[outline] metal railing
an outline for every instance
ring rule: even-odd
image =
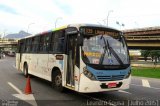
[[[0,37],[0,44],[14,44],[18,43],[18,39],[5,39],[7,38],[1,39]]]
[[[160,36],[125,36],[126,40],[160,40]]]

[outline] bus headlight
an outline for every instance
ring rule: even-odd
[[[124,76],[125,79],[129,78],[129,77],[131,74],[131,69],[125,77]]]
[[[96,80],[95,76],[89,71],[86,69],[86,66],[83,70],[83,74],[91,80]]]

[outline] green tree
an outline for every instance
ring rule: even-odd
[[[141,56],[143,56],[145,60],[146,62],[147,60],[148,55],[149,57],[150,51],[151,50],[141,50]]]
[[[160,50],[141,50],[141,56],[143,56],[145,60],[146,61],[147,61],[147,57],[150,56],[152,58],[152,62],[154,59],[155,61],[154,60],[155,64],[159,61],[160,61]]]
[[[150,55],[152,58],[152,62],[154,58],[155,60],[155,62],[156,64],[160,57],[160,50],[151,50]]]

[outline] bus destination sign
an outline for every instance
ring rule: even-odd
[[[95,29],[91,28],[84,28],[83,31],[84,34],[89,35],[104,35],[117,36],[119,35],[119,32],[111,31],[107,31],[107,28],[106,30],[102,29],[97,29],[93,28]]]

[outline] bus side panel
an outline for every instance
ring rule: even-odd
[[[19,72],[20,70],[20,53],[16,53],[16,67],[18,70]]]
[[[21,54],[21,57],[22,55],[20,65],[20,69],[23,73],[24,63],[27,63],[28,69],[28,73],[31,74],[32,74],[31,71],[31,66],[32,54],[26,53]]]
[[[42,78],[42,69],[41,69],[39,64],[40,64],[39,60],[41,59],[39,55],[41,54],[29,54],[31,59],[30,62],[31,63],[28,63],[29,70],[29,74],[35,75],[36,76]],[[44,55],[43,57],[45,57]]]
[[[37,71],[36,69],[37,75],[38,73],[41,78],[51,81],[50,80],[50,69],[48,68],[48,64],[49,54],[45,53],[46,54],[38,54],[37,57]]]
[[[23,53],[24,54],[20,54],[22,55],[20,65],[19,63],[20,71],[23,71],[24,59],[25,54]]]
[[[65,72],[67,68],[65,67],[67,66],[66,63],[67,58],[66,55],[62,54],[49,54],[48,63],[48,70],[49,70],[46,77],[47,77],[49,81],[51,81],[52,75],[52,69],[55,67],[59,67],[57,68],[61,71],[62,75],[62,83],[63,87],[65,84],[65,80],[66,82],[65,77]],[[56,59],[56,56],[62,56],[63,58],[64,59],[60,59],[57,57]]]
[[[26,57],[25,60],[27,62],[28,66],[28,73],[32,75],[36,76],[40,78],[48,80],[48,78],[46,77],[48,74],[48,70],[49,72],[48,67],[48,54],[28,54],[24,57]]]
[[[21,57],[20,59],[20,54],[18,54],[19,56],[19,70],[23,72],[23,67],[25,60],[25,58],[24,58],[26,54],[24,52],[23,54],[22,52]],[[18,57],[17,56],[17,58],[18,58]]]

